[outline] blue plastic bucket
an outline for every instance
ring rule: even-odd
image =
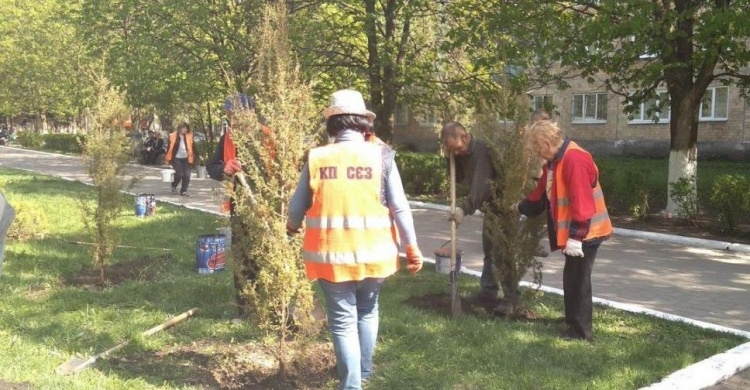
[[[152,216],[155,214],[156,206],[155,194],[140,194],[135,197],[135,216],[140,217]]]
[[[196,245],[196,267],[199,274],[209,274],[224,270],[226,263],[226,236],[222,234],[204,235],[199,236]]]

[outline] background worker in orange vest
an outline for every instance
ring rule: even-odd
[[[318,281],[326,300],[328,321],[337,358],[337,369],[342,389],[360,389],[362,381],[368,380],[372,373],[372,357],[378,333],[378,296],[384,279],[399,269],[399,244],[403,245],[407,258],[407,268],[413,275],[422,268],[422,256],[417,244],[411,212],[394,159],[396,152],[381,143],[365,141],[365,134],[372,133],[372,123],[376,115],[367,110],[361,94],[353,90],[340,90],[333,94],[331,106],[324,111],[327,133],[336,139],[334,143],[312,149],[289,207],[289,224],[287,228],[290,234],[299,233],[304,219],[306,226],[303,249],[303,257],[308,278]]]
[[[235,115],[235,111],[242,110],[256,110],[255,104],[252,98],[244,94],[238,93],[226,99],[223,107],[227,116],[226,129],[220,138],[215,150],[207,164],[207,172],[211,178],[218,181],[233,180],[231,193],[242,186],[236,176],[239,172],[243,172],[243,165],[237,158],[237,149],[232,135]],[[244,267],[235,267],[234,281],[236,293],[235,297],[239,312],[242,315],[248,312],[248,303],[240,292],[247,280],[255,280],[258,271],[251,266],[255,263],[250,260],[249,254],[242,251],[235,251],[233,254],[236,264],[244,264]],[[267,174],[272,174],[272,164],[275,157],[275,143],[272,131],[267,126],[261,125],[261,131],[264,137],[263,142],[269,152],[269,161],[265,161]],[[238,243],[237,235],[247,230],[245,226],[234,227],[235,203],[231,196],[224,206],[230,214],[233,221],[232,238],[232,243]]]
[[[598,169],[590,154],[568,138],[564,137],[558,126],[548,119],[531,123],[525,134],[528,147],[547,162],[537,186],[518,206],[518,211],[527,216],[535,216],[547,211],[547,223],[551,250],[561,249],[565,256],[563,279],[566,330],[561,337],[566,340],[579,339],[593,341],[591,273],[598,249],[601,243],[612,235],[613,231],[598,178]]]
[[[185,196],[190,196],[187,192],[190,181],[191,167],[194,161],[194,148],[193,135],[188,124],[183,122],[178,126],[177,131],[170,134],[169,139],[169,147],[165,158],[167,163],[171,164],[175,171],[174,180],[171,186],[172,193],[177,191],[177,187],[181,182],[180,195]]]

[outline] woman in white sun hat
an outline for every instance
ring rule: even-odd
[[[312,150],[290,204],[288,230],[291,234],[300,233],[304,218],[305,226],[303,253],[308,278],[319,282],[327,303],[327,313],[337,360],[337,368],[341,389],[360,389],[362,381],[367,381],[372,373],[372,358],[378,331],[378,297],[383,281],[399,269],[399,248],[403,249],[407,256],[407,268],[413,275],[422,268],[422,256],[417,244],[412,215],[394,159],[396,152],[381,143],[367,142],[365,136],[372,133],[375,114],[366,109],[362,95],[357,91],[345,89],[333,93],[331,105],[323,111],[329,136],[335,137],[335,142]]]

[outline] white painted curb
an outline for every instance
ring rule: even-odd
[[[645,239],[652,241],[669,243],[693,247],[733,251],[733,252],[750,253],[750,245],[688,237],[659,233],[650,232],[621,228],[614,228],[614,234],[626,237]],[[419,208],[447,212],[451,210],[449,206],[416,201],[409,201],[411,208]],[[476,215],[483,215],[478,210]]]
[[[723,353],[715,355],[677,371],[664,378],[662,381],[643,388],[640,390],[692,390],[705,389],[731,377],[736,374],[750,367],[750,341]]]

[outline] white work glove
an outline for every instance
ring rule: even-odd
[[[461,207],[457,208],[456,209],[454,213],[449,213],[448,216],[448,220],[451,221],[455,221],[457,227],[460,225],[464,217],[464,212]]]
[[[584,255],[582,248],[582,243],[583,242],[569,238],[568,239],[565,246],[562,251],[565,254],[572,257],[583,257]]]

